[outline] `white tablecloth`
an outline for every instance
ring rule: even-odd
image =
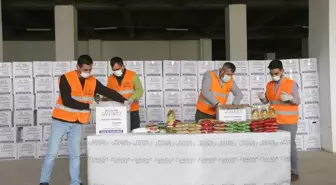
[[[124,135],[115,135],[103,136],[97,135],[88,137],[88,177],[89,185],[290,185],[290,136],[288,132],[279,132],[277,133],[253,133],[231,134],[210,134],[188,135],[138,135],[134,134]]]

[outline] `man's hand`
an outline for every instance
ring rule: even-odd
[[[129,101],[124,101],[124,105],[126,106],[128,112],[129,110],[130,112],[130,105],[131,105]]]
[[[133,105],[134,99],[131,98],[127,100],[130,106],[132,103]]]
[[[98,104],[96,101],[93,101],[90,105],[89,107],[91,111],[95,111]]]
[[[293,96],[285,92],[281,92],[281,93],[280,97],[283,102],[291,101],[295,98]]]
[[[266,98],[265,93],[264,92],[260,92],[259,94],[258,92],[258,98],[261,100],[265,100]]]

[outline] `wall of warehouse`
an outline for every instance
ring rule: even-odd
[[[127,60],[203,60],[211,60],[211,55],[212,51],[211,44],[211,40],[207,40],[207,44],[202,44],[202,40],[186,40],[182,41],[101,41],[101,55],[102,60],[108,60],[114,56],[119,56]],[[55,41],[4,41],[3,45],[4,51],[4,61],[55,61]],[[77,55],[89,53],[89,41],[78,41],[77,51]]]

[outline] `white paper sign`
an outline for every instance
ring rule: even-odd
[[[144,62],[142,61],[126,61],[126,68],[132,71],[137,72],[135,73],[139,76],[144,76]]]
[[[266,89],[266,76],[264,75],[250,75],[250,89],[253,90],[262,90]]]
[[[319,86],[319,81],[318,74],[316,73],[303,73],[302,76],[302,88],[318,88]]]
[[[10,111],[0,111],[0,127],[12,127],[12,112]]]
[[[162,61],[147,61],[143,62],[145,63],[145,72],[146,76],[162,76],[162,68],[163,66]]]
[[[174,111],[175,117],[176,120],[180,120],[181,122],[182,118],[182,108],[180,107],[165,107],[165,114],[163,115],[167,115],[170,109],[172,109]],[[164,116],[165,119],[164,122],[167,122],[167,116]]]
[[[48,143],[46,142],[38,142],[37,145],[37,158],[44,158],[46,155],[48,151]]]
[[[227,109],[217,108],[217,119],[221,121],[245,121],[247,118],[247,113],[246,109]]]
[[[258,76],[261,75],[265,75],[266,73],[266,62],[262,60],[258,61],[258,60],[256,61],[248,61],[249,67],[249,73],[250,75],[254,75]]]
[[[0,110],[7,110],[12,111],[13,109],[13,95],[7,94],[9,95],[0,95]]]
[[[42,140],[42,127],[40,126],[29,126],[27,127],[23,127],[23,141],[26,142],[41,142]]]
[[[36,77],[35,80],[35,84],[34,82],[35,88],[35,94],[40,93],[52,93],[54,89],[54,79],[51,77]]]
[[[36,98],[35,105],[36,109],[53,109],[54,105],[55,105],[54,94],[52,93],[46,93],[42,94],[36,94]]]
[[[14,78],[13,80],[14,94],[33,94],[34,90],[33,92],[33,79],[31,78]]]
[[[146,106],[149,107],[159,107],[163,106],[163,92],[146,92]]]
[[[319,89],[317,88],[305,88],[307,89],[303,89],[303,98],[302,98],[305,104],[306,103],[319,103]]]
[[[106,78],[107,74],[108,67],[111,67],[106,64],[108,64],[107,61],[94,61],[93,63],[92,72],[91,70],[91,75],[98,76],[105,76]]]
[[[147,110],[147,122],[150,123],[161,123],[164,121],[164,117],[167,115],[164,115],[164,108],[156,107],[148,107]]]
[[[316,73],[318,72],[317,59],[315,58],[311,58],[307,59],[300,59],[300,72],[303,73],[308,73],[312,72]]]
[[[0,62],[0,78],[11,78],[13,77],[12,72],[12,63],[10,62]]]
[[[186,106],[182,107],[182,120],[185,122],[195,122],[196,106]]]
[[[41,109],[37,110],[37,125],[51,125],[52,121],[52,114],[53,110],[51,109]]]
[[[3,143],[1,144],[0,145],[0,160],[13,160],[17,159],[17,145],[12,143]]]
[[[0,78],[0,94],[12,94],[13,91],[12,82],[13,84],[12,79],[8,78],[7,78]]]
[[[312,135],[317,135],[321,134],[321,131],[320,126],[321,128],[320,121],[317,119],[314,120],[313,118],[313,120],[309,120],[308,124],[309,126],[309,134]]]
[[[5,128],[0,128],[0,143],[16,143],[16,128],[14,127],[3,127]]]
[[[182,91],[182,105],[185,106],[196,106],[197,104],[199,93],[196,91]]]
[[[180,91],[181,87],[180,86],[181,82],[180,82],[181,80],[179,76],[165,76],[164,79],[164,83],[163,81],[164,86],[164,90],[167,91]]]
[[[304,119],[315,119],[320,117],[320,108],[319,104],[304,104],[303,107],[304,115]]]
[[[242,90],[249,90],[250,88],[250,77],[246,75],[234,75],[233,78],[238,87]]]
[[[164,105],[165,107],[169,107],[174,106],[174,107],[182,105],[181,104],[181,92],[167,91],[165,92],[164,93]]]
[[[195,75],[196,77],[197,73],[197,65],[198,61],[190,61],[184,60],[182,61],[181,62],[181,75]]]
[[[53,64],[53,76],[56,77],[60,76],[70,71],[71,70],[70,67],[70,61],[54,61]]]
[[[35,78],[38,77],[52,77],[53,70],[52,69],[52,61],[34,61],[33,64],[33,73]]]
[[[15,111],[14,114],[14,124],[16,127],[25,126],[33,126],[34,124],[34,111]]]
[[[249,74],[249,70],[248,70],[249,68],[248,61],[231,61],[236,67],[235,75],[236,74],[237,75],[247,75]]]
[[[299,60],[297,59],[290,59],[286,60],[281,60],[283,64],[284,72],[287,73],[299,73]]]
[[[304,146],[306,151],[314,151],[321,150],[321,135],[319,134],[315,134],[317,135],[305,135],[304,138]]]
[[[163,72],[165,76],[180,76],[181,65],[181,61],[174,61],[168,60],[164,60],[163,63]]]
[[[32,78],[33,76],[33,67],[32,62],[13,62],[13,74],[14,78]]]
[[[97,107],[96,110],[96,134],[103,134],[120,133],[124,133],[122,134],[128,133],[130,128],[128,126],[128,116],[127,111],[125,106],[113,106],[109,107]]]
[[[155,91],[162,90],[163,88],[163,80],[161,76],[146,76],[145,80],[146,82],[146,91]]]
[[[54,77],[54,92],[59,92],[59,77]]]
[[[214,61],[197,61],[198,71],[198,75],[204,75],[207,71],[214,70],[215,66]]]
[[[197,89],[198,81],[197,76],[182,76],[181,79],[181,87],[182,91],[197,91]]]
[[[34,95],[30,94],[18,94],[14,96],[14,107],[15,111],[22,110],[34,110],[34,101],[35,103]]]
[[[297,134],[308,134],[308,120],[299,120],[297,126]]]
[[[37,158],[37,143],[35,142],[28,142],[24,143],[18,143],[17,146],[18,159],[32,159]]]

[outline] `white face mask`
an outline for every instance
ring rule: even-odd
[[[81,72],[80,76],[84,78],[88,78],[90,75],[90,73]]]
[[[231,80],[231,76],[227,75],[225,75],[221,78],[222,80],[222,81],[226,83],[230,81]]]
[[[279,81],[280,80],[280,76],[274,76],[272,77],[273,81]]]
[[[123,72],[122,73],[122,69],[121,69],[114,71],[114,75],[118,77],[122,76]]]

